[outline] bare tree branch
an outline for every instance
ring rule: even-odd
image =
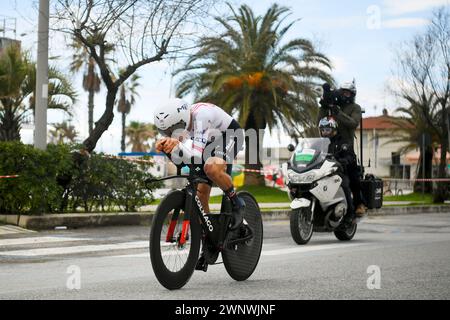
[[[101,77],[108,91],[104,113],[97,123],[92,133],[84,142],[87,150],[92,151],[103,133],[107,130],[114,117],[114,104],[119,87],[141,67],[166,58],[174,58],[180,51],[189,50],[190,46],[182,43],[187,43],[190,37],[185,35],[192,34],[193,26],[203,19],[197,19],[220,1],[206,0],[73,0],[55,0],[55,4],[52,17],[55,22],[53,28],[76,38],[88,51],[99,67]],[[126,61],[126,65],[113,65],[106,57],[107,49],[112,47],[122,50],[115,52],[118,56],[117,61]],[[113,70],[124,70],[115,77]]]

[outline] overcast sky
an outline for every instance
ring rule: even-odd
[[[425,28],[433,10],[442,5],[450,5],[450,0],[324,0],[307,1],[297,0],[283,0],[276,3],[291,8],[291,20],[300,19],[286,36],[286,40],[298,37],[312,39],[319,45],[320,50],[332,60],[334,67],[333,74],[338,82],[350,81],[355,77],[358,89],[357,101],[366,111],[366,116],[381,114],[383,108],[387,108],[392,113],[398,106],[397,102],[389,95],[386,89],[394,81],[391,71],[393,67],[393,49],[400,43],[407,40]],[[152,122],[152,109],[160,101],[167,98],[172,91],[170,74],[174,67],[164,61],[144,67],[139,72],[141,78],[140,97],[129,115],[128,120]],[[3,15],[17,18],[17,38],[22,41],[22,46],[32,52],[36,51],[37,27],[37,1],[29,0],[1,0],[2,6],[0,17],[0,25],[3,25]],[[81,88],[81,76],[73,77],[79,92],[79,101],[74,108],[75,114],[73,122],[83,139],[87,134],[87,95]],[[97,150],[116,154],[120,149],[120,116],[117,114],[112,125],[99,142]],[[234,4],[247,4],[258,14],[263,14],[274,1],[262,0],[250,0],[246,1],[232,0]],[[60,55],[64,46],[57,35],[50,40],[51,55]],[[104,91],[96,96],[96,117],[101,116],[104,103]],[[276,133],[272,138],[268,138],[265,144],[274,146],[288,143],[289,139],[285,137],[279,142]],[[59,122],[68,118],[58,112],[49,112],[49,122]],[[68,68],[69,58],[58,62],[63,70]],[[31,142],[32,132],[24,132],[23,137],[26,142]]]

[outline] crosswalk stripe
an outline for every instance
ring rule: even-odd
[[[261,254],[263,256],[275,256],[288,254],[301,253],[313,252],[318,251],[333,249],[345,248],[357,246],[361,246],[362,244],[355,243],[353,244],[345,244],[341,243],[339,244],[315,245],[297,247],[283,248],[271,250],[263,250]],[[125,255],[121,255],[113,256],[113,258],[149,258],[149,254],[147,251],[146,253]],[[274,244],[270,244],[269,247],[273,247]]]
[[[1,230],[0,228],[0,235],[4,235],[17,234],[17,232],[15,231]]]
[[[24,229],[20,227],[16,226],[5,225],[1,226],[0,227],[0,235],[12,234],[17,233],[34,233],[35,231]]]
[[[112,244],[90,245],[44,248],[37,248],[20,250],[0,251],[0,256],[19,257],[30,257],[49,256],[99,252],[132,249],[143,249],[148,248],[148,241],[135,241],[131,242],[119,243]],[[340,249],[357,246],[361,246],[363,244],[356,243],[344,244],[344,243],[317,245],[312,244],[307,246],[289,247],[282,247],[275,249],[273,243],[263,247],[262,256],[275,256],[299,253],[303,253],[334,249]],[[5,246],[44,243],[55,243],[73,241],[91,240],[92,239],[61,237],[40,237],[38,238],[4,239],[0,241],[0,246]],[[120,255],[112,256],[116,258],[149,258],[149,252],[141,253]]]
[[[97,252],[117,250],[148,248],[148,241],[136,241],[134,242],[130,242],[114,244],[95,245],[75,246],[67,247],[47,248],[43,248],[24,250],[0,251],[0,256],[21,257],[51,256],[56,255],[75,254],[82,253]]]
[[[147,253],[138,254],[122,255],[111,256],[113,257],[111,258],[149,258],[150,255],[149,252],[145,252]]]
[[[31,237],[27,238],[5,239],[0,239],[0,247],[5,246],[21,245],[36,244],[50,243],[61,242],[85,241],[90,239],[85,238],[81,238],[61,237]]]
[[[8,230],[13,231],[18,230],[10,226],[7,225],[5,226],[0,227],[4,230]]]
[[[356,243],[350,244],[346,244],[340,243],[338,244],[316,245],[303,246],[299,247],[279,249],[276,250],[262,251],[262,255],[265,256],[275,256],[288,254],[312,252],[317,251],[333,249],[346,248],[356,246],[360,246],[361,244]]]

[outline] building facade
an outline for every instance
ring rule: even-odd
[[[360,160],[360,148],[362,143],[363,154],[363,163],[366,169],[366,173],[373,174],[377,176],[386,178],[409,179],[414,177],[417,169],[417,160],[412,162],[409,156],[409,152],[401,154],[400,151],[406,144],[405,142],[394,142],[391,140],[399,138],[405,134],[392,123],[392,117],[385,112],[382,116],[364,118],[362,124],[362,142],[360,127],[356,130],[355,145],[355,150]]]

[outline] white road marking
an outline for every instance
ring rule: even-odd
[[[5,226],[0,226],[0,235],[14,234],[23,233],[34,233],[35,231],[24,229],[20,227],[16,226],[8,225],[3,225]]]
[[[136,241],[134,242],[121,243],[113,244],[95,245],[75,246],[68,247],[48,248],[42,248],[26,250],[22,250],[6,251],[0,252],[0,256],[26,257],[49,256],[57,255],[76,254],[82,253],[97,252],[117,250],[148,248],[148,241]]]
[[[147,260],[150,256],[149,252],[145,252],[147,253],[137,254],[125,255],[121,255],[113,256],[110,258],[147,258]]]
[[[356,243],[350,244],[346,244],[340,243],[338,244],[316,245],[310,245],[281,249],[265,251],[262,251],[262,256],[275,256],[288,254],[299,253],[311,252],[324,250],[335,249],[342,249],[350,247],[359,246],[363,245],[362,244]]]
[[[50,256],[89,253],[112,251],[118,250],[141,249],[148,249],[148,241],[134,241],[132,242],[118,243],[112,244],[90,245],[62,247],[48,248],[39,248],[19,250],[0,251],[0,256],[19,257],[31,257]],[[262,250],[261,256],[276,256],[290,254],[313,252],[318,251],[334,249],[342,249],[363,245],[358,243],[352,243],[346,244],[342,243],[319,245],[310,244],[305,246],[289,247],[282,246],[275,250],[273,242],[263,246],[263,249],[267,246],[270,250]],[[61,237],[42,237],[38,238],[6,239],[0,241],[0,246],[27,244],[48,243],[55,243],[69,241],[73,241],[90,240],[88,239]],[[133,254],[111,256],[115,258],[149,258],[149,252]],[[168,251],[165,255],[172,255]],[[178,254],[181,252],[176,252],[172,254]]]
[[[35,244],[50,243],[60,242],[77,241],[84,241],[89,240],[91,239],[81,238],[59,237],[28,237],[30,238],[26,238],[4,239],[0,239],[0,247],[4,246],[21,245]]]
[[[263,256],[275,256],[288,254],[301,253],[311,252],[318,251],[333,249],[342,249],[350,247],[360,246],[363,245],[358,243],[348,244],[339,243],[337,244],[315,245],[310,245],[295,247],[283,248],[271,250],[263,250],[261,254]],[[139,254],[123,255],[111,256],[114,258],[149,258],[149,252]],[[275,244],[271,244],[269,246],[271,247]],[[171,254],[166,253],[167,256]],[[176,252],[172,253],[176,255]]]

